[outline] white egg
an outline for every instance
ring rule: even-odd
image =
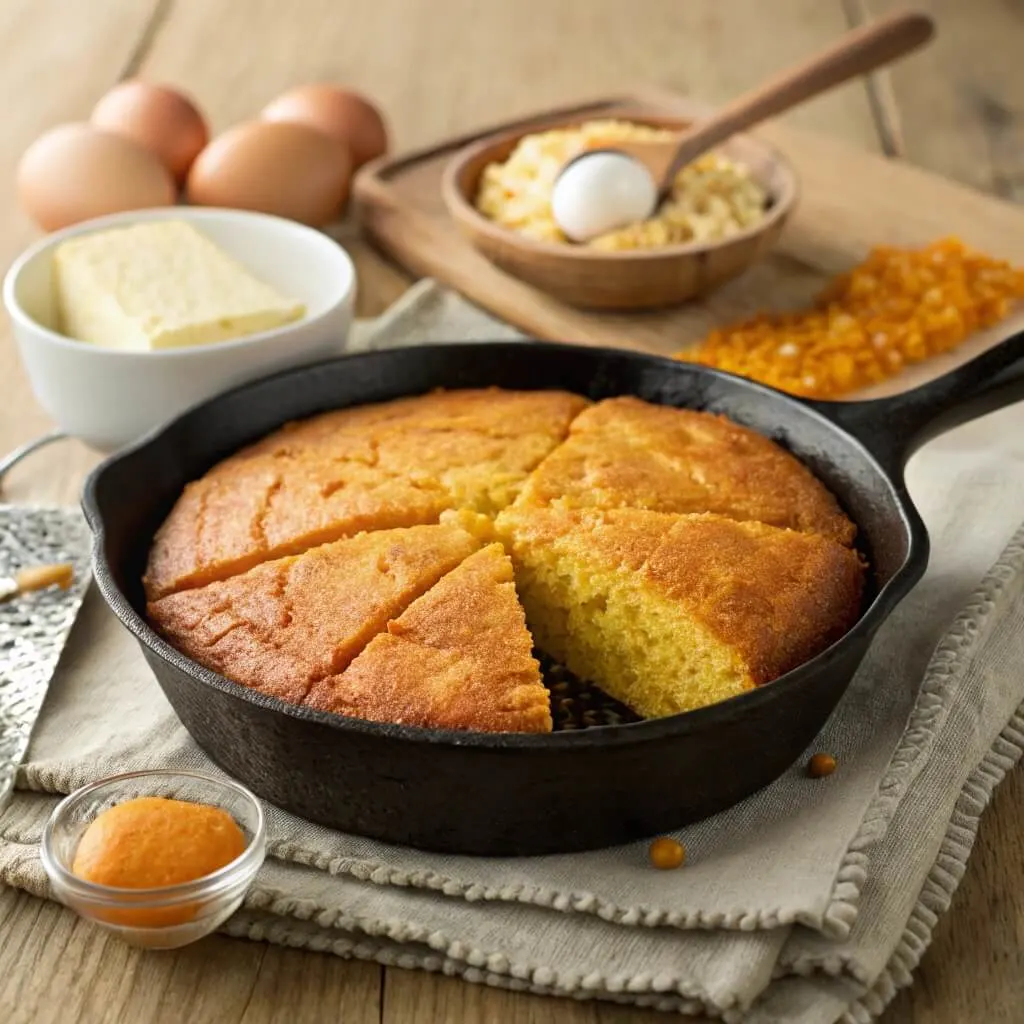
[[[579,158],[567,166],[556,181],[552,196],[552,210],[555,221],[568,238],[578,242],[585,242],[601,235],[647,218],[654,212],[657,198],[657,188],[650,174],[642,164],[626,154],[608,151],[592,153]]]

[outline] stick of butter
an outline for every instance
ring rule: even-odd
[[[216,343],[276,328],[303,317],[306,308],[258,280],[193,227],[182,221],[155,221],[73,238],[57,247],[54,257],[56,295],[62,332],[70,338],[124,351],[151,351]]]

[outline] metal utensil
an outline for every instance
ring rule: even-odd
[[[2,489],[4,479],[7,473],[25,458],[36,451],[57,441],[65,439],[68,435],[59,430],[55,430],[39,436],[14,449],[0,460],[0,489]]]
[[[91,578],[89,529],[76,507],[0,505],[0,809],[5,805],[48,690],[51,679]],[[28,455],[65,436],[57,430],[30,441],[0,460],[0,478]]]

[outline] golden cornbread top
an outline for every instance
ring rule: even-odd
[[[512,565],[501,544],[492,544],[471,555],[379,633],[341,675],[316,682],[304,703],[318,709],[380,721],[448,728],[465,728],[468,722],[479,731],[550,732],[552,724],[547,691],[541,681],[538,663],[531,654],[532,642],[514,586]]]
[[[230,679],[277,698],[340,714],[418,726],[511,731],[550,731],[551,716],[532,650],[536,628],[541,648],[557,657],[559,621],[585,646],[591,620],[601,624],[589,648],[576,650],[585,675],[646,714],[674,713],[741,692],[792,668],[837,638],[858,615],[863,568],[851,545],[855,530],[830,493],[797,460],[765,437],[718,416],[621,397],[595,402],[563,391],[516,392],[492,388],[441,392],[325,413],[285,427],[237,452],[187,487],[153,541],[145,582],[152,624],[180,651]],[[670,692],[685,639],[709,661],[709,670],[686,691]],[[619,696],[612,684],[651,652],[650,671]],[[545,591],[541,578],[555,559],[561,597]],[[602,657],[612,629],[634,646]],[[594,590],[599,574],[614,575],[614,593]]]

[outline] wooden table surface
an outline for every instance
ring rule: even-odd
[[[20,152],[38,133],[57,122],[84,118],[99,95],[119,79],[135,74],[181,86],[195,94],[217,131],[252,114],[290,84],[325,79],[352,84],[377,98],[389,115],[398,147],[407,148],[538,108],[651,81],[715,102],[728,98],[863,19],[903,5],[893,0],[517,0],[513,3],[435,0],[6,0],[0,6],[0,101],[5,125],[0,141],[0,261],[5,267],[35,234],[17,207],[10,182]],[[653,1013],[507,993],[424,974],[216,936],[177,953],[141,953],[106,937],[58,906],[11,890],[0,890],[0,1022],[108,1022],[314,1022],[440,1024],[540,1024],[547,1021],[631,1024],[667,1019]],[[918,0],[938,18],[939,39],[930,49],[868,83],[850,85],[793,113],[792,122],[907,160],[1005,197],[1024,199],[1024,69],[1020,54],[1024,16],[1019,0]],[[982,824],[978,843],[950,913],[941,921],[912,988],[901,993],[883,1017],[884,1024],[1011,1024],[1024,1018],[1024,768],[1018,768],[1001,786]],[[42,452],[10,476],[3,500],[72,500],[93,455],[74,442]],[[0,453],[48,426],[28,389],[5,324],[0,342]],[[364,316],[381,311],[410,284],[403,274],[354,240]]]

